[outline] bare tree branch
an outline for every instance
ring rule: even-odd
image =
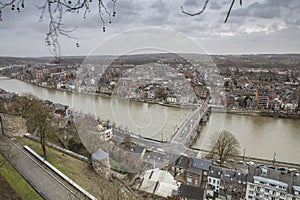
[[[11,0],[6,3],[3,3],[3,0],[1,0],[0,3],[0,21],[2,21],[2,10],[6,8],[7,7],[11,6],[11,10],[14,10],[12,11],[17,10],[19,13],[24,7],[24,0]]]
[[[206,9],[207,5],[208,4],[210,0],[205,0],[205,2],[202,8],[199,12],[194,13],[190,13],[184,10],[183,6],[181,6],[181,9],[182,13],[190,16],[194,16],[202,14]],[[225,17],[224,23],[227,23],[229,17],[233,6],[235,2],[235,0],[232,0],[231,3],[230,7],[227,13],[226,18]],[[240,4],[242,7],[242,0],[240,0]]]
[[[206,0],[201,10],[198,12],[191,14],[193,13],[189,13],[185,11],[184,10],[182,5],[181,7],[182,13],[186,14],[190,16],[200,15],[202,13],[206,10],[206,7],[209,1],[210,0]]]
[[[235,0],[232,0],[230,7],[227,13],[227,15],[225,19],[224,23],[226,23],[228,19],[231,12],[233,6],[235,2]],[[240,0],[240,1],[241,1],[242,0]]]
[[[49,22],[48,31],[46,34],[45,45],[51,47],[51,51],[55,57],[59,58],[61,54],[61,49],[59,41],[59,36],[64,36],[71,39],[75,40],[76,47],[80,47],[79,46],[78,38],[75,37],[69,34],[77,28],[67,30],[63,28],[63,17],[65,13],[79,13],[81,9],[83,12],[83,18],[86,18],[87,15],[95,5],[94,6],[93,2],[97,3],[97,10],[99,18],[103,32],[105,32],[105,27],[106,21],[111,24],[111,16],[115,17],[116,14],[115,7],[117,0],[112,0],[112,8],[110,9],[104,4],[104,0],[44,0],[42,6],[35,5],[41,12],[40,16],[39,21],[43,21],[46,14],[49,18]],[[17,10],[19,13],[21,9],[25,7],[24,0],[0,0],[0,22],[2,19],[2,10],[10,6],[11,6],[11,10]]]

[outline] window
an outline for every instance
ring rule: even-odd
[[[269,193],[269,189],[265,189],[265,192]]]

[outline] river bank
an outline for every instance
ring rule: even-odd
[[[276,118],[277,118],[300,119],[300,112],[296,113],[289,112],[285,112],[283,111],[279,112],[260,110],[250,110],[222,109],[213,109],[212,112],[216,112],[240,115],[257,116],[257,115],[262,116]],[[145,100],[139,99],[135,99],[133,98],[129,99],[113,96],[113,98],[126,101],[142,103],[154,104],[163,106],[167,107],[185,109],[195,109],[197,105],[187,104],[185,105],[183,104],[167,103],[160,100],[146,99]],[[65,92],[72,94],[79,94],[83,95],[84,94],[88,95],[101,97],[106,98],[112,98],[112,94],[107,93],[91,92],[82,92],[60,88],[53,88],[48,86],[44,86],[36,84],[23,80],[17,79],[13,77],[11,77],[1,76],[10,79],[15,79],[32,85],[51,90],[55,90]]]
[[[132,99],[134,98],[129,99],[113,96],[113,98],[121,100],[136,102],[141,103],[155,104],[167,107],[185,109],[187,109],[196,108],[194,107],[198,105],[186,104],[179,104],[169,103],[165,103],[161,101],[154,100],[148,99],[143,100],[139,99]],[[60,88],[53,88],[48,86],[44,86],[32,83],[27,81],[14,78],[10,77],[6,77],[4,78],[11,79],[15,79],[20,81],[26,83],[42,88],[45,88],[51,90],[55,90],[65,92],[72,94],[84,94],[88,95],[101,97],[108,98],[112,98],[112,94],[107,93],[91,92],[81,92],[73,90],[66,89]]]
[[[230,109],[222,110],[218,109],[214,109],[210,111],[216,113],[225,113],[238,115],[253,116],[260,116],[276,118],[296,119],[300,119],[300,113],[292,113],[278,112],[274,112],[255,110],[236,110]]]
[[[213,109],[210,111],[217,113],[223,113],[239,115],[254,116],[261,116],[275,118],[299,119],[300,119],[300,112],[296,113],[286,112],[280,111],[282,112],[278,112],[270,111],[272,112],[261,110],[249,110],[223,109]],[[101,97],[109,99],[112,98],[112,94],[93,92],[78,92],[78,91],[59,88],[53,88],[51,87],[34,84],[30,82],[23,80],[16,79],[11,77],[1,76],[8,80],[13,79],[42,88],[48,89],[49,90],[67,92],[65,93],[74,94],[87,95]],[[158,105],[166,107],[182,109],[193,109],[198,105],[185,105],[170,103],[165,103],[161,101],[152,100],[148,99],[149,100],[133,99],[127,99],[113,96],[114,99],[118,99],[123,101],[127,101],[141,103],[145,103]]]

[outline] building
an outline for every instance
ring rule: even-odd
[[[300,175],[297,171],[293,171],[283,168],[267,167],[265,166],[261,167],[253,166],[249,166],[249,171],[247,183],[246,199],[259,199],[282,200],[300,200]]]
[[[215,166],[211,166],[209,170],[208,176],[207,189],[206,194],[208,199],[215,199],[218,195],[220,188],[221,175],[222,173],[223,168]]]
[[[202,188],[189,185],[183,184],[178,188],[178,190],[173,192],[173,199],[188,200],[202,200],[206,199],[205,194],[205,190]]]
[[[147,150],[147,148],[142,146],[136,145],[134,146],[130,149],[130,150],[136,158],[143,159],[144,156]]]
[[[181,156],[171,164],[169,169],[174,176],[175,180],[179,180],[182,184],[178,190],[173,195],[175,199],[188,199],[186,200],[195,199],[205,199],[205,193],[207,180],[209,169],[212,165],[212,162],[209,160],[205,160],[197,158],[190,158],[185,156]]]
[[[298,86],[298,96],[297,94],[298,98],[298,105],[297,110],[299,113],[300,109],[300,86]]]
[[[248,183],[249,185],[247,188],[247,193],[246,197],[249,199],[277,199],[282,200],[286,199],[287,195],[286,190],[287,192],[288,184],[284,183],[284,182],[271,179],[265,177],[257,176],[253,176],[253,183]]]
[[[244,199],[246,193],[247,183],[247,173],[246,173],[239,171],[223,168],[220,180],[219,199],[234,200]]]
[[[166,99],[166,102],[169,103],[177,103],[177,96],[173,94],[174,95],[170,94],[169,94]]]
[[[226,94],[225,97],[225,105],[228,107],[233,107],[235,103],[235,99],[234,95],[228,94]]]
[[[113,130],[112,128],[108,129],[103,127],[104,126],[98,125],[97,128],[99,132],[98,133],[99,136],[102,141],[108,141],[112,139],[113,135]]]
[[[207,192],[207,199],[227,199],[229,200],[234,199],[232,200],[239,199],[244,199],[246,193],[247,179],[247,174],[243,172],[238,171],[219,167],[215,166],[211,166],[209,171],[208,178],[208,184],[206,194]]]
[[[70,108],[68,107],[70,106],[63,105],[59,103],[54,103],[53,105],[54,111],[54,113],[61,116],[62,117],[66,117],[66,118],[70,116],[71,112]]]
[[[266,89],[257,89],[256,92],[256,96],[257,108],[260,109],[267,109],[268,107],[269,98],[268,94],[268,90]]]
[[[190,158],[188,167],[186,170],[186,183],[193,186],[200,187],[202,183],[202,185],[206,185],[207,179],[208,174],[210,166],[212,165],[212,161],[209,160],[205,160],[197,158]]]
[[[154,195],[161,196],[167,198],[172,196],[173,195],[173,191],[177,191],[180,184],[179,184],[169,172],[162,170],[156,168],[156,169],[147,170],[141,174],[141,182],[137,187],[138,190],[141,190]]]
[[[168,166],[170,167],[169,170],[174,175],[175,179],[180,177],[183,179],[178,181],[185,182],[186,178],[186,169],[188,168],[189,164],[189,158],[185,156],[181,156],[178,158],[172,163]]]

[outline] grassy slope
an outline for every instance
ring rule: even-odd
[[[27,200],[33,199],[37,200],[42,199],[40,200],[44,199],[33,189],[29,183],[28,184],[24,178],[15,170],[13,166],[12,166],[8,163],[7,163],[1,168],[0,169],[0,173],[7,181],[11,186],[18,194],[22,199]],[[0,153],[0,157],[2,158],[2,156]]]
[[[111,182],[101,177],[95,173],[93,169],[89,168],[87,163],[69,156],[50,148],[47,148],[47,161],[53,165],[59,170],[78,184],[99,199],[117,199],[116,194],[118,191],[118,187]],[[29,140],[25,138],[18,138],[18,141],[23,145],[27,145],[29,146],[38,153],[41,154],[41,148],[38,142]],[[120,199],[131,199],[130,197],[126,197],[121,195]]]

